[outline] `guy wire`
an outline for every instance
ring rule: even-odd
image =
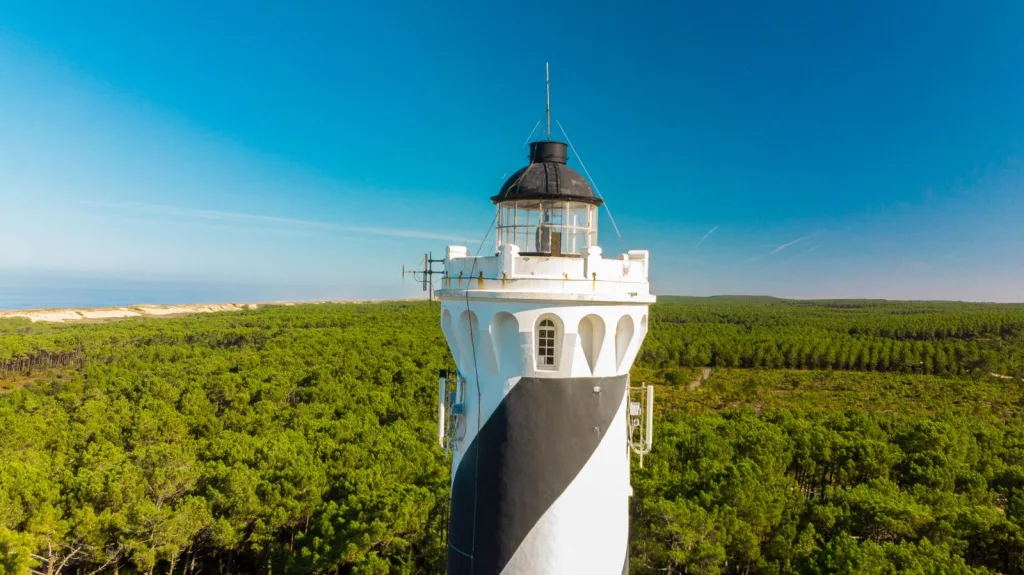
[[[569,146],[597,194],[600,199],[604,200],[592,176],[587,169],[580,155],[573,145],[566,131],[557,119],[556,122],[563,134]],[[612,215],[608,202],[604,201],[604,206],[608,216],[619,239],[622,240],[622,236]]]

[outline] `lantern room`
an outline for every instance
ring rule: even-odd
[[[602,203],[582,176],[567,165],[567,145],[560,142],[545,140],[530,143],[530,163],[512,175],[503,185],[498,195],[491,198],[497,206],[497,245],[515,244],[522,255],[541,255],[559,257],[584,256],[589,247],[597,245],[598,208]]]

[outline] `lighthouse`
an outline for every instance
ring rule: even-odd
[[[629,372],[649,326],[648,307],[655,299],[649,288],[649,253],[635,249],[607,259],[598,243],[598,210],[602,202],[585,179],[567,164],[567,144],[551,140],[531,142],[528,165],[515,172],[491,199],[496,207],[496,246],[488,253],[472,256],[466,246],[448,246],[439,290],[442,329],[458,369],[441,378],[439,389],[439,440],[451,455],[451,492],[447,563],[448,575],[549,574],[620,574],[628,572],[630,449],[638,436],[650,441],[650,387],[639,401],[631,401]]]

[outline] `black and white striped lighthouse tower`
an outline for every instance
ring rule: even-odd
[[[552,140],[532,142],[529,165],[514,173],[491,200],[497,205],[496,246],[495,253],[472,257],[464,246],[448,246],[441,290],[441,325],[459,370],[440,381],[439,440],[452,456],[451,497],[447,569],[448,575],[547,574],[619,574],[628,572],[628,525],[630,429],[635,428],[640,404],[630,402],[628,373],[648,329],[648,307],[655,299],[648,288],[649,252],[634,249],[614,258],[604,258],[597,242],[598,208],[602,203],[582,176],[567,165],[567,145]]]

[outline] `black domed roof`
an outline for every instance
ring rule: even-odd
[[[567,155],[567,147],[565,143],[546,140],[530,143],[530,164],[514,173],[502,186],[498,195],[491,198],[494,203],[515,200],[569,200],[599,205],[604,202],[595,196],[589,185],[582,175],[566,165]]]

